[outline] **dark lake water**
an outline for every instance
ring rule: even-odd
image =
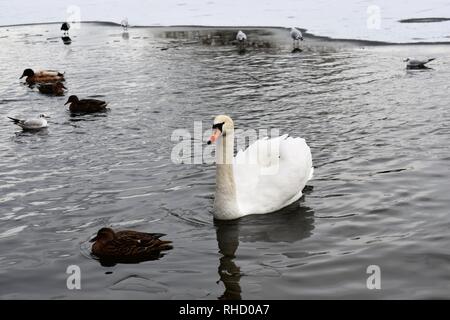
[[[206,299],[231,298],[254,299],[352,298],[384,299],[450,297],[450,149],[448,145],[450,134],[450,45],[371,45],[367,43],[345,43],[306,37],[302,53],[293,53],[286,29],[247,30],[252,43],[245,54],[238,54],[236,47],[226,40],[233,35],[227,30],[131,28],[127,37],[117,25],[83,24],[79,30],[71,30],[71,45],[63,45],[58,25],[41,25],[0,28],[0,108],[3,116],[0,127],[0,298]],[[214,222],[212,215],[216,167],[210,164],[176,164],[171,159],[174,129],[194,130],[194,121],[202,121],[204,130],[208,132],[215,114],[230,114],[239,129],[280,129],[281,133],[304,137],[311,148],[316,177],[308,183],[303,199],[280,212],[228,222]],[[159,260],[105,267],[91,257],[88,241],[102,226],[165,233],[175,247]],[[65,97],[48,97],[20,83],[19,76],[26,67],[64,70],[69,90]],[[69,94],[108,100],[110,112],[73,118],[63,105]],[[51,116],[48,130],[37,134],[21,133],[5,116],[33,117],[44,112]],[[435,57],[430,71],[407,71],[402,60],[407,57]],[[67,266],[80,266],[82,290],[66,289]],[[369,290],[366,286],[368,265],[378,265],[381,270],[381,290]]]

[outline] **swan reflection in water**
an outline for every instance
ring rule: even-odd
[[[311,208],[301,205],[297,202],[290,206],[276,213],[260,215],[252,215],[244,217],[240,219],[228,221],[219,220],[215,220],[216,235],[220,254],[218,272],[220,278],[217,283],[222,281],[225,287],[225,291],[219,298],[219,300],[240,300],[242,291],[240,285],[241,271],[239,266],[235,264],[236,252],[240,243],[267,242],[273,243],[284,242],[292,243],[307,238],[311,235],[314,228],[314,212]]]

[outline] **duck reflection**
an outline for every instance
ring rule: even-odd
[[[129,39],[129,33],[126,31],[125,30],[122,34],[122,39],[127,40]]]
[[[311,235],[314,228],[314,211],[310,208],[296,203],[278,212],[270,214],[260,215],[253,215],[230,221],[225,221],[215,220],[216,233],[219,250],[221,256],[218,269],[219,276],[225,287],[225,292],[218,298],[221,300],[240,300],[242,291],[240,285],[241,272],[239,266],[234,261],[236,257],[236,253],[240,242],[246,243],[257,242],[287,242],[292,243],[307,238]]]
[[[68,45],[70,45],[72,41],[70,37],[68,36],[63,36],[61,37],[63,44]]]

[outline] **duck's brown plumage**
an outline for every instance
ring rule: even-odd
[[[125,230],[116,232],[109,228],[101,228],[98,232],[96,237],[90,241],[95,241],[92,247],[92,253],[102,260],[106,260],[114,262],[137,262],[154,259],[160,256],[161,251],[172,249],[171,242],[158,239],[165,234],[151,233],[146,233],[129,230]]]
[[[55,83],[43,83],[38,85],[38,89],[41,93],[55,95],[59,96],[64,95],[64,89],[66,89],[62,82],[57,82]]]
[[[92,113],[96,112],[105,111],[106,109],[107,104],[105,101],[94,99],[83,99],[79,100],[77,96],[73,95],[71,95],[65,104],[66,104],[70,103],[69,110],[73,113]]]
[[[25,69],[20,79],[27,76],[26,81],[26,82],[30,84],[39,83],[44,83],[61,81],[65,81],[64,76],[63,74],[57,71],[49,70],[43,70],[34,72],[32,69]]]

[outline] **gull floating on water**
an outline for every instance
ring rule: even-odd
[[[294,50],[296,47],[295,45],[297,41],[297,49],[299,46],[299,42],[300,40],[303,41],[303,37],[301,31],[294,27],[292,27],[290,31],[290,35],[293,40]]]
[[[48,116],[44,114],[40,114],[38,118],[32,119],[28,119],[24,120],[10,117],[7,117],[13,121],[13,123],[19,126],[24,130],[37,130],[45,128],[49,127],[48,126],[47,120],[44,118],[49,118]]]
[[[431,58],[426,60],[420,60],[407,58],[403,61],[408,63],[407,64],[406,68],[409,69],[425,69],[429,68],[425,65],[428,63],[434,60],[435,60],[435,58]]]

